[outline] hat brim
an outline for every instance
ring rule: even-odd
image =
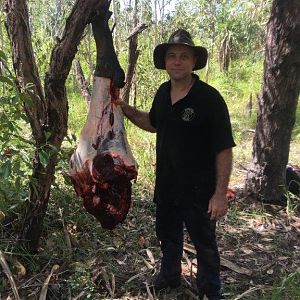
[[[163,43],[158,45],[157,45],[155,49],[154,48],[153,56],[154,64],[157,69],[165,69],[165,55],[168,48],[172,45],[185,45],[193,49],[194,49],[197,60],[195,66],[193,70],[198,70],[203,68],[206,66],[208,55],[207,49],[203,47],[199,46],[192,46],[188,44],[182,43]]]

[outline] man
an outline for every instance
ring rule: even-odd
[[[215,234],[216,221],[227,213],[227,202],[226,195],[232,164],[232,147],[236,145],[233,140],[228,111],[224,100],[214,88],[201,81],[197,75],[193,74],[193,70],[197,70],[205,67],[207,59],[207,51],[204,47],[195,46],[190,35],[187,31],[181,29],[172,34],[168,42],[158,45],[154,51],[154,64],[156,68],[166,70],[171,79],[159,87],[149,113],[139,111],[122,101],[118,102],[126,116],[135,124],[145,130],[157,133],[156,153],[157,157],[154,200],[157,204],[156,211],[156,234],[161,243],[162,256],[161,269],[154,282],[154,288],[158,290],[169,287],[173,288],[179,286],[181,281],[181,261],[183,249],[183,227],[184,224],[197,251],[197,284],[200,300],[206,295],[209,300],[220,300],[220,263]]]

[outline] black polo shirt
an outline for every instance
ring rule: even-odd
[[[159,203],[172,204],[187,204],[193,202],[198,202],[206,206],[215,189],[216,179],[216,152],[235,146],[232,133],[228,110],[226,105],[222,97],[217,90],[200,80],[198,76],[193,74],[196,79],[188,94],[182,99],[172,105],[170,95],[171,82],[169,81],[162,84],[159,88],[155,96],[149,115],[152,126],[156,128],[157,132],[156,151],[156,176],[155,195],[154,200]]]

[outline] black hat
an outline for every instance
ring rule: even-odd
[[[194,49],[197,60],[195,66],[193,70],[198,70],[204,68],[207,62],[208,54],[208,53],[205,47],[195,46],[195,45],[190,35],[186,30],[180,29],[179,29],[171,35],[167,43],[163,43],[156,46],[154,50],[153,56],[154,62],[155,67],[159,69],[165,69],[165,55],[168,48],[172,45],[186,45]]]

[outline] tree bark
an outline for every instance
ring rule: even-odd
[[[226,28],[226,32],[225,36],[222,41],[219,50],[219,61],[220,71],[223,72],[225,71],[226,73],[229,69],[229,67],[231,59],[231,48],[232,40],[231,33]]]
[[[120,49],[120,45],[119,28],[119,18],[120,4],[115,0],[112,1],[113,7],[113,13],[115,26],[114,33],[114,42],[116,55],[118,56]]]
[[[154,41],[153,46],[155,47],[157,44],[157,29],[158,23],[157,10],[158,12],[157,4],[158,0],[154,0],[154,24],[153,22],[154,28]]]
[[[43,144],[45,139],[42,128],[45,123],[46,101],[42,90],[42,86],[33,52],[29,22],[28,9],[25,0],[7,0],[5,8],[7,15],[7,21],[6,25],[10,41],[10,44],[12,51],[13,64],[19,86],[20,92],[28,93],[33,103],[24,103],[24,107],[27,115],[28,115],[32,131],[33,134],[36,140],[37,145]],[[29,84],[31,87],[27,88]]]
[[[137,50],[137,35],[133,36],[135,37],[130,38],[129,43],[128,63],[127,73],[126,74],[126,83],[124,87],[122,97],[123,95],[123,100],[127,103],[129,103],[130,93],[131,88],[135,71],[135,68],[139,54],[139,50]]]
[[[86,54],[86,59],[89,67],[89,71],[90,71],[87,77],[87,82],[90,86],[92,76],[95,69],[95,66],[93,60],[92,40],[92,25],[88,23],[86,32],[87,32],[85,40]]]
[[[128,60],[128,64],[126,76],[126,83],[124,87],[123,94],[123,100],[127,103],[129,103],[130,93],[131,88],[133,81],[135,70],[136,63],[139,55],[139,50],[137,50],[138,43],[137,45],[138,34],[131,34],[129,38]],[[138,0],[134,0],[133,19],[133,30],[136,29],[137,23],[137,10]]]
[[[258,199],[265,202],[280,203],[286,190],[285,185],[285,180],[286,166],[288,162],[290,140],[292,131],[295,121],[295,115],[300,89],[300,45],[299,41],[300,31],[300,4],[299,0],[275,0],[272,7],[271,16],[268,24],[266,48],[265,53],[264,77],[262,93],[258,100],[258,113],[256,130],[253,143],[253,160],[247,175],[246,184],[246,191],[253,196]]]
[[[88,83],[85,79],[84,75],[80,62],[77,60],[74,61],[76,79],[78,84],[81,91],[81,93],[85,100],[88,108],[90,103],[91,98],[91,94],[88,87],[89,84]]]
[[[27,92],[33,104],[24,104],[26,112],[29,118],[36,147],[36,153],[34,161],[32,177],[29,189],[30,190],[29,199],[26,206],[20,238],[26,248],[32,252],[36,252],[49,199],[51,184],[53,180],[58,151],[67,132],[67,122],[68,110],[65,83],[85,27],[92,19],[96,11],[102,6],[107,4],[108,0],[77,0],[74,5],[66,24],[62,38],[58,41],[51,54],[50,66],[45,78],[43,95],[42,88],[33,52],[29,27],[29,18],[26,0],[6,0],[7,26],[11,45],[14,68],[21,91]],[[46,164],[41,162],[40,155],[46,152],[50,158]],[[29,91],[25,88],[29,83],[33,85]]]
[[[216,2],[215,0],[211,0],[208,5],[209,5],[208,10],[210,15],[211,21],[209,33],[210,39],[210,46],[209,55],[206,66],[205,76],[205,80],[208,84],[209,79],[210,65],[211,60],[213,59],[214,53],[214,48],[216,36]]]

